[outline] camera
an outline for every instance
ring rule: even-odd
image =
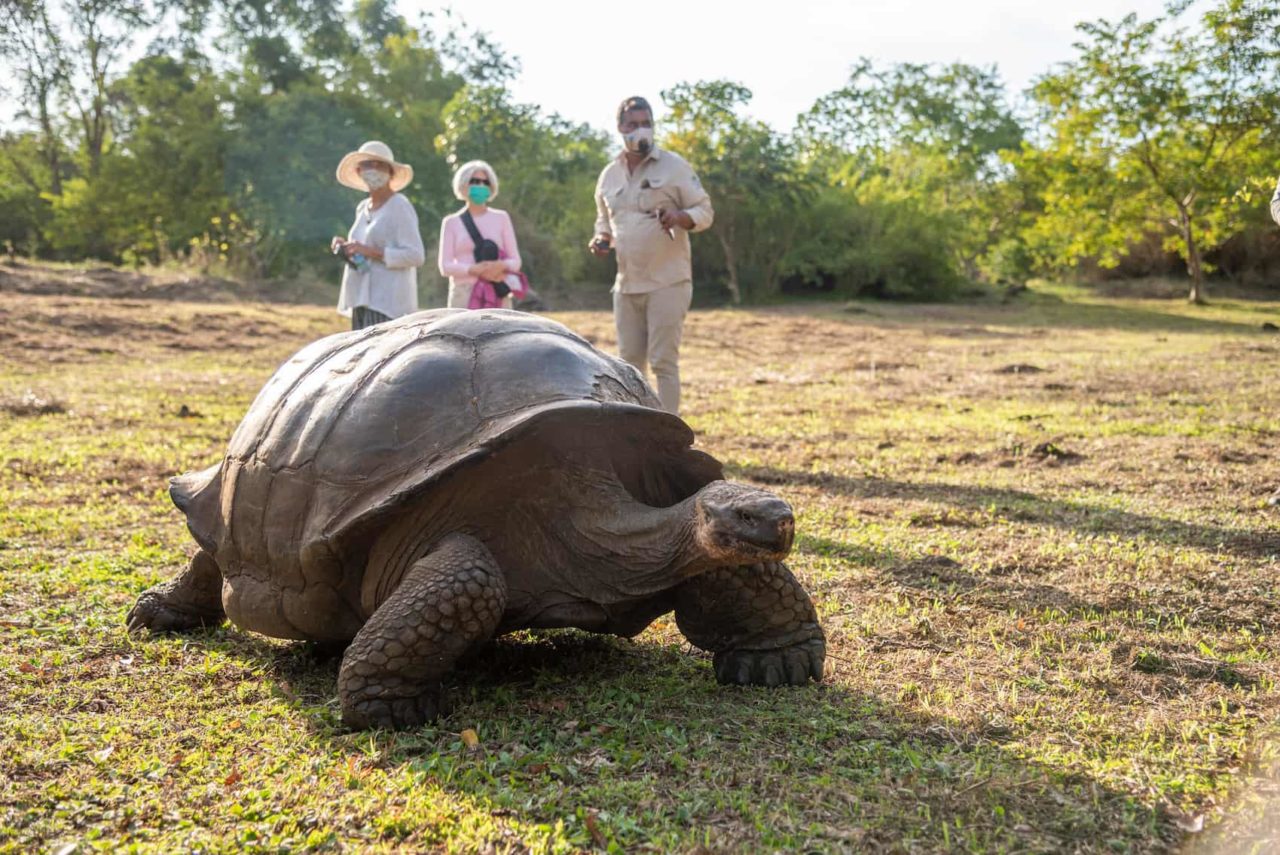
[[[336,243],[331,246],[331,254],[342,259],[348,265],[354,268],[359,267],[346,253],[346,243]]]

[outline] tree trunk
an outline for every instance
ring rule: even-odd
[[[1189,296],[1189,301],[1194,304],[1206,304],[1204,295],[1205,289],[1204,276],[1199,247],[1196,241],[1190,213],[1186,207],[1179,205],[1179,226],[1186,249],[1188,271],[1192,280]]]
[[[60,144],[48,106],[51,84],[41,84],[38,91],[39,105],[39,119],[43,140],[43,152],[50,175],[50,194],[57,197],[62,195],[60,152]]]
[[[726,236],[725,232],[716,228],[714,231],[722,247],[728,274],[727,286],[731,296],[732,303],[736,305],[741,304],[741,295],[735,257],[732,244],[732,235]]]

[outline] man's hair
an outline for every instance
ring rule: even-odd
[[[635,110],[643,110],[647,111],[652,119],[653,112],[649,103],[644,97],[638,96],[631,96],[623,101],[618,108],[616,124],[620,126],[626,113]]]

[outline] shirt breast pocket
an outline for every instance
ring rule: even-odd
[[[664,178],[645,179],[641,186],[641,203],[645,210],[655,212],[659,209],[670,210],[680,207],[674,185],[668,180]]]

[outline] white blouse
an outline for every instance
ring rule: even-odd
[[[361,242],[383,250],[383,260],[369,259],[369,268],[362,272],[348,265],[344,266],[344,274],[337,309],[340,314],[349,317],[356,306],[364,306],[394,319],[418,310],[417,269],[425,262],[425,252],[419,229],[417,215],[411,203],[399,193],[395,193],[376,210],[371,210],[368,196],[357,205],[355,221],[348,233],[348,240]]]

